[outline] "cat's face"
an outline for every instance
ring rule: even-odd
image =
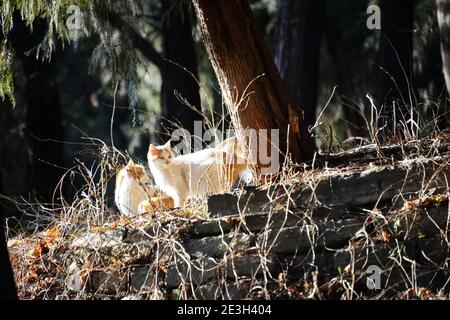
[[[167,143],[161,146],[156,146],[150,143],[148,155],[148,160],[151,161],[155,162],[161,165],[169,165],[171,162],[174,156],[170,146],[170,141],[167,142]]]
[[[136,164],[135,164],[131,159],[125,167],[127,174],[130,177],[140,181],[142,183],[147,183],[149,182],[149,178],[143,166]]]

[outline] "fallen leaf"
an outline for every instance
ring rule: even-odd
[[[44,255],[49,252],[48,244],[46,240],[41,240],[36,246],[33,251],[33,257],[37,260],[39,259]]]
[[[58,228],[54,227],[54,228],[49,229],[43,233],[43,236],[49,240],[51,241],[59,237],[60,233]]]
[[[390,243],[392,241],[392,237],[387,231],[383,230],[382,232],[383,242]]]

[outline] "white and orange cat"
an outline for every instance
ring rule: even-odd
[[[228,189],[238,178],[241,172],[248,168],[248,164],[242,159],[238,160],[236,155],[230,154],[227,151],[229,147],[228,143],[222,143],[220,147],[206,149],[192,153],[175,157],[172,151],[170,141],[161,146],[156,146],[151,143],[149,147],[148,158],[149,167],[157,185],[169,196],[173,199],[175,207],[182,207],[188,199],[192,198],[201,197],[212,194],[218,194]]]
[[[121,214],[131,217],[160,208],[173,208],[173,199],[158,196],[158,190],[154,187],[149,185],[150,179],[144,167],[134,163],[131,159],[127,165],[120,169],[116,176],[115,198],[115,202]]]

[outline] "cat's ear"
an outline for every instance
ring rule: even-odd
[[[149,153],[154,156],[158,155],[160,154],[160,150],[157,149],[155,145],[151,144],[150,143],[149,149]]]
[[[164,144],[164,148],[169,149],[171,149],[171,140],[169,140]]]
[[[127,164],[127,166],[131,166],[134,165],[134,161],[131,159],[130,159]]]

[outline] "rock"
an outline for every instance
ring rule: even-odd
[[[138,295],[128,295],[124,297],[120,300],[143,300],[143,297]]]
[[[323,205],[328,205],[339,204],[349,206],[360,206],[366,204],[379,202],[385,200],[391,200],[399,195],[411,194],[419,192],[423,189],[422,179],[430,179],[435,171],[435,165],[441,160],[425,159],[420,158],[408,161],[403,161],[396,165],[388,165],[376,166],[362,171],[333,175],[319,182],[314,190],[314,195],[316,200]],[[435,176],[434,181],[429,187],[445,187],[445,183],[441,177]],[[296,203],[301,200],[294,197]]]
[[[141,229],[135,229],[127,230],[127,231],[124,235],[123,242],[126,243],[131,244],[151,241],[155,234],[154,230],[151,228],[147,228],[143,230]]]
[[[143,266],[138,266],[131,268],[130,273],[130,290],[139,292],[144,291],[148,291],[153,287],[157,287],[158,283],[155,283],[156,279],[154,270],[148,265],[141,265]]]
[[[67,269],[67,276],[65,280],[65,285],[69,291],[79,292],[83,291],[84,287],[84,283],[82,281],[81,275],[81,271],[76,262],[72,262]]]
[[[189,236],[192,238],[199,238],[209,236],[219,235],[223,234],[230,232],[232,228],[231,224],[223,220],[216,220],[212,221],[204,221],[194,222],[189,228]]]
[[[269,212],[270,205],[265,191],[262,191],[252,188],[243,191],[239,194],[233,193],[209,196],[207,201],[209,216],[212,218],[216,218],[225,216],[259,212]]]
[[[313,254],[311,253],[307,254],[303,254],[292,256],[287,256],[282,259],[282,264],[286,274],[286,278],[291,281],[296,280],[303,278],[306,273],[310,272],[315,271],[319,272],[319,276],[322,273],[328,273],[334,271],[334,266],[333,253],[329,252],[323,252],[321,253]]]
[[[258,232],[265,229],[276,229],[285,227],[289,227],[301,225],[304,223],[303,215],[299,215],[290,213],[282,212],[276,212],[269,214],[254,214],[244,215],[243,219],[245,223],[245,227],[252,232]]]
[[[124,232],[123,230],[109,230],[104,232],[98,233],[90,233],[74,240],[71,245],[72,248],[82,248],[95,250],[104,249],[109,250],[113,247],[118,245],[122,243],[122,240]]]
[[[92,270],[89,274],[86,288],[86,292],[91,293],[116,294],[120,292],[126,292],[128,287],[128,272],[113,271],[109,272],[102,270]]]
[[[420,208],[411,210],[411,212],[399,212],[396,217],[389,222],[388,228],[396,238],[403,239],[403,238],[410,239],[431,237],[442,232],[447,229],[447,221],[449,212],[448,209],[448,203],[442,203],[444,204],[438,207]]]
[[[313,226],[306,225],[301,227],[293,227],[281,229],[273,229],[266,231],[259,236],[257,241],[259,247],[264,248],[271,253],[282,254],[299,254],[308,252],[312,247],[312,242],[317,232]]]
[[[290,208],[304,208],[312,205],[329,206],[348,206],[357,207],[386,200],[390,200],[400,195],[409,195],[420,192],[423,188],[422,181],[427,181],[433,177],[433,182],[429,184],[427,188],[436,188],[436,190],[446,190],[445,176],[450,174],[449,166],[443,167],[439,175],[433,176],[439,164],[445,163],[445,159],[438,157],[428,159],[420,158],[412,160],[405,160],[396,165],[383,165],[360,171],[343,172],[337,171],[325,172],[320,176],[315,177],[313,190],[307,181],[295,186],[285,186],[268,191],[256,189],[247,190],[239,194],[226,194],[213,196],[208,199],[208,210],[210,218],[234,215],[243,215],[257,212],[270,213],[284,208],[289,199],[291,201]],[[289,189],[289,197],[285,194]]]
[[[384,265],[388,262],[390,254],[396,249],[392,246],[383,244],[378,244],[380,245],[372,246],[368,245],[363,248],[360,247],[352,249],[348,249],[338,250],[333,254],[332,258],[332,262],[333,270],[329,270],[329,272],[338,272],[343,270],[349,266],[353,266],[353,268],[358,269],[366,270],[370,265],[380,266]]]
[[[144,263],[151,262],[151,259],[154,247],[154,244],[151,240],[146,242],[135,243],[129,244],[124,244],[118,245],[112,248],[111,249],[110,255],[116,259],[114,260],[120,261],[128,265],[135,264],[136,262],[140,263]]]
[[[319,225],[319,237],[317,238],[318,244],[318,248],[322,249],[325,248],[330,248],[337,249],[347,244],[348,240],[352,238],[357,235],[359,231],[364,231],[364,221],[357,219],[341,219],[339,220],[331,220]]]
[[[358,232],[363,226],[363,222],[356,219],[346,219],[344,220],[330,221],[316,226],[305,224],[299,227],[293,227],[278,229],[268,230],[258,236],[258,246],[266,250],[271,253],[286,255],[308,253],[313,247],[317,250],[322,250],[325,248],[338,248],[344,244]]]
[[[190,285],[190,284],[199,285],[210,281],[216,278],[217,271],[218,267],[216,262],[212,260],[206,260],[200,259],[200,260],[189,262],[190,263],[183,262],[169,266],[168,271],[166,275],[166,288],[171,289],[178,288],[181,284],[185,284]]]
[[[183,243],[186,252],[192,257],[198,258],[205,257],[217,258],[222,257],[227,253],[235,254],[248,249],[254,244],[254,240],[251,235],[231,233],[223,236],[217,236],[205,238],[188,240]]]
[[[210,282],[216,279],[216,281],[227,279],[236,280],[242,278],[248,278],[252,279],[256,277],[262,277],[266,271],[269,275],[276,276],[280,270],[279,265],[274,256],[268,256],[264,259],[257,255],[250,255],[246,256],[240,256],[232,258],[228,258],[225,260],[202,259],[191,261],[189,265],[185,262],[181,262],[170,266],[166,275],[166,288],[171,289],[178,288],[181,284],[188,285],[193,284],[197,286]]]
[[[268,292],[275,291],[279,286],[277,282],[269,280],[267,281],[261,278],[254,278],[250,280],[241,280],[234,282],[209,283],[195,288],[194,295],[192,295],[188,298],[203,300],[241,300],[248,299],[252,300],[259,299],[263,299],[266,297],[264,292],[266,288]]]
[[[227,259],[225,263],[226,267],[224,270],[224,277],[231,279],[236,279],[235,277],[242,278],[240,277],[254,278],[263,276],[266,271],[269,276],[276,277],[281,269],[279,264],[275,256],[269,255],[265,257],[261,257],[260,255],[246,255]]]
[[[221,285],[217,283],[210,283],[197,287],[194,292],[193,298],[201,300],[240,300],[244,299],[248,296],[250,289],[250,284],[247,282],[242,282],[238,283],[230,283],[225,285]]]
[[[169,291],[168,295],[167,300],[185,300],[186,298],[183,291],[179,289],[175,289],[173,290],[169,290]]]

